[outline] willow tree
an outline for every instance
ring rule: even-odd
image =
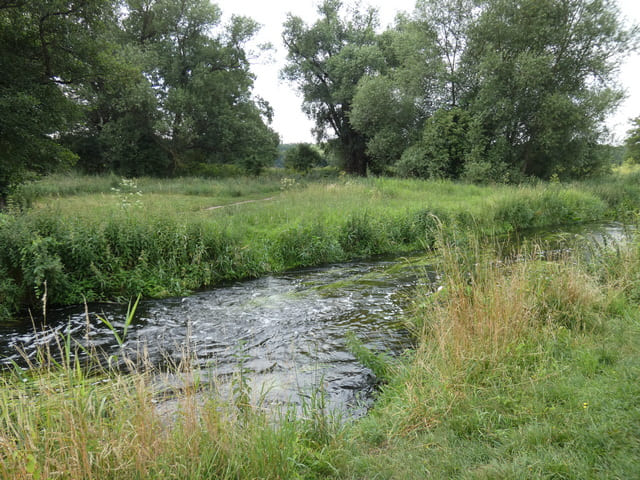
[[[482,125],[487,157],[519,170],[523,174],[546,178],[553,174],[576,177],[594,173],[601,165],[598,144],[603,138],[605,117],[619,104],[623,94],[616,84],[615,77],[622,57],[631,46],[632,33],[624,29],[615,3],[607,0],[487,0],[482,3],[482,13],[470,32],[464,60],[473,73],[466,101],[473,114]]]
[[[363,76],[377,72],[384,67],[384,59],[377,42],[376,28],[378,24],[378,13],[373,9],[362,11],[357,8],[343,15],[343,3],[339,0],[326,0],[318,7],[319,19],[312,25],[307,25],[301,18],[289,15],[284,26],[283,41],[288,51],[287,64],[282,73],[285,78],[296,83],[303,97],[303,108],[306,114],[315,121],[315,130],[318,140],[329,139],[342,159],[344,169],[349,173],[366,175],[371,160],[366,153],[366,140],[364,135],[353,127],[349,119],[358,82]]]

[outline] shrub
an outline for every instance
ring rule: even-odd
[[[429,170],[426,157],[427,153],[422,145],[418,143],[407,148],[403,153],[396,165],[397,174],[403,177],[428,178],[429,176]]]
[[[277,234],[272,242],[271,257],[277,262],[276,269],[288,269],[297,267],[310,266],[338,260],[344,257],[342,247],[324,225],[317,223],[309,226],[296,225],[285,229]]]
[[[285,152],[284,163],[285,168],[293,171],[305,173],[309,172],[313,167],[320,166],[323,162],[322,156],[316,148],[310,144],[306,143],[300,143]]]

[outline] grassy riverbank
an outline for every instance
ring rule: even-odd
[[[640,389],[635,379],[640,372],[640,267],[637,244],[629,251],[615,251],[585,266],[572,257],[559,261],[527,260],[508,265],[493,261],[478,250],[471,252],[453,248],[444,248],[445,288],[434,296],[425,291],[417,300],[414,318],[418,339],[415,351],[399,366],[373,412],[350,433],[350,454],[342,478],[458,478],[481,479],[543,478],[579,479],[592,478],[633,478],[640,469],[640,410],[636,404]]]
[[[551,261],[524,252],[515,262],[496,261],[491,247],[481,242],[462,248],[450,237],[440,240],[445,287],[437,293],[418,290],[410,322],[415,333],[415,349],[391,364],[388,359],[369,360],[387,379],[375,408],[366,418],[342,425],[322,408],[319,394],[301,415],[285,410],[278,415],[246,404],[247,388],[240,375],[233,381],[234,402],[214,395],[206,402],[192,390],[182,391],[174,417],[163,415],[154,400],[151,372],[139,366],[131,376],[106,371],[90,377],[82,365],[69,361],[30,373],[5,374],[0,380],[0,478],[201,479],[300,479],[547,478],[634,478],[640,470],[640,383],[640,243],[592,257],[588,264],[575,257]],[[194,375],[187,364],[176,369],[186,375]]]
[[[478,186],[433,181],[429,182],[383,178],[358,179],[336,176],[312,180],[267,176],[249,179],[226,179],[222,181],[195,179],[123,181],[114,177],[54,177],[24,187],[16,196],[16,202],[31,206],[25,210],[0,215],[0,320],[9,318],[23,305],[40,305],[45,292],[48,304],[71,304],[85,300],[128,299],[140,294],[151,298],[178,295],[231,280],[260,276],[271,272],[380,254],[401,253],[432,247],[440,222],[448,232],[469,232],[489,236],[529,228],[604,220],[637,211],[640,205],[640,173],[618,174],[595,182],[570,185],[542,184],[527,186]]]

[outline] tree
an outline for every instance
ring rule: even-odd
[[[469,30],[476,20],[479,11],[476,7],[477,0],[418,0],[413,16],[413,28],[419,31],[428,32],[428,40],[435,45],[427,45],[440,60],[441,64],[436,71],[441,96],[437,101],[439,108],[443,107],[454,108],[458,106],[461,98],[468,87],[465,76],[465,66],[463,62],[463,56],[467,45]],[[433,63],[429,66],[433,69]]]
[[[456,109],[467,87],[462,61],[468,30],[477,13],[472,0],[420,0],[412,15],[399,17],[395,27],[383,33],[379,38],[387,67],[384,74],[364,77],[359,84],[350,118],[355,128],[367,138],[367,151],[379,171],[397,162],[407,151],[399,171],[416,176],[450,176],[451,172],[439,171],[440,167],[426,165],[436,158],[429,153],[425,141],[424,126],[434,114],[450,109]],[[436,140],[451,144],[460,141],[456,138],[443,140],[439,136]],[[456,129],[442,129],[439,134],[448,134]]]
[[[412,175],[457,177],[468,173],[467,164],[474,171],[473,178],[495,175],[501,179],[528,176],[547,178],[554,174],[571,177],[593,174],[602,169],[604,156],[599,145],[605,132],[603,119],[617,104],[622,96],[613,80],[621,56],[630,49],[633,33],[623,30],[615,4],[607,0],[420,0],[411,16],[402,16],[394,27],[377,38],[385,60],[385,67],[360,78],[349,117],[352,125],[365,137],[367,153],[380,171],[401,158],[398,170]]]
[[[349,173],[366,175],[370,160],[366,153],[366,140],[363,134],[354,129],[349,119],[358,82],[365,74],[373,74],[384,67],[384,60],[376,41],[377,11],[370,9],[363,12],[355,8],[348,18],[341,18],[342,2],[338,0],[326,0],[317,8],[321,18],[311,26],[306,25],[299,17],[289,15],[284,27],[283,39],[288,52],[288,63],[282,73],[285,78],[296,83],[303,96],[305,113],[315,120],[315,130],[318,140],[330,138],[329,130],[336,136],[331,143],[341,156],[345,170]]]
[[[272,110],[265,101],[251,97],[253,78],[244,45],[258,30],[256,22],[244,17],[233,17],[229,25],[221,26],[221,11],[207,0],[128,0],[126,13],[121,22],[123,27],[118,33],[120,45],[114,52],[113,67],[91,85],[92,102],[87,124],[72,141],[81,158],[81,165],[116,171],[129,175],[155,174],[168,175],[200,170],[206,164],[233,163],[255,174],[277,157],[278,136],[268,125],[272,117]]]
[[[287,150],[284,156],[284,167],[293,171],[306,173],[314,167],[319,166],[323,161],[321,153],[313,146],[307,143],[300,143]]]
[[[623,95],[614,85],[613,77],[622,54],[629,49],[631,36],[622,27],[615,4],[606,0],[487,0],[482,3],[482,12],[470,31],[463,61],[471,74],[469,90],[463,101],[481,124],[485,143],[485,157],[526,174],[546,178],[554,174],[565,176],[581,176],[596,172],[600,167],[602,157],[598,153],[598,143],[604,132],[603,119],[618,103]]]
[[[112,12],[116,9],[115,0],[51,0],[44,2],[17,1],[0,3],[0,69],[3,73],[0,77],[0,205],[5,199],[12,186],[33,175],[45,173],[57,168],[71,166],[77,157],[59,143],[60,135],[81,122],[83,98],[79,87],[90,79],[104,57],[105,38],[102,34],[104,25],[112,20]]]
[[[640,163],[640,117],[637,117],[631,120],[633,127],[627,131],[627,137],[625,140],[625,160],[631,163]]]
[[[145,67],[148,63],[144,50],[138,45],[122,40],[122,31],[114,28],[112,34],[115,38],[105,62],[109,61],[84,88],[83,95],[87,100],[84,120],[80,126],[63,137],[63,142],[79,156],[76,167],[88,173],[114,172],[126,176],[157,175],[167,174],[170,160],[158,134],[162,116],[156,92],[151,81],[145,74]]]

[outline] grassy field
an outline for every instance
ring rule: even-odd
[[[40,304],[44,294],[50,304],[67,304],[109,299],[126,300],[141,294],[147,297],[179,296],[203,287],[284,270],[381,254],[403,253],[432,247],[440,224],[449,232],[473,232],[487,237],[530,228],[595,221],[634,214],[640,205],[640,172],[619,174],[590,183],[569,185],[543,184],[524,186],[479,186],[440,181],[424,181],[381,178],[357,179],[335,175],[327,178],[285,178],[272,174],[257,178],[214,180],[192,179],[159,180],[146,178],[131,180],[108,177],[55,176],[23,187],[13,198],[14,205],[28,206],[0,216],[0,319],[9,319],[20,307]]]
[[[603,253],[586,263],[574,256],[552,261],[523,253],[514,262],[496,261],[491,243],[469,241],[463,248],[452,236],[438,236],[445,287],[437,293],[418,291],[408,322],[415,335],[415,349],[395,361],[369,354],[369,360],[386,379],[375,407],[363,420],[342,423],[322,407],[321,391],[299,415],[292,410],[268,411],[245,402],[248,393],[240,375],[233,380],[234,401],[213,395],[205,403],[194,390],[182,391],[174,417],[164,416],[155,401],[151,379],[157,372],[142,365],[126,376],[109,370],[88,374],[86,366],[67,360],[53,365],[44,353],[41,367],[28,374],[18,370],[0,377],[0,479],[78,478],[115,479],[409,479],[440,478],[483,479],[583,479],[636,478],[640,467],[640,383],[640,243]],[[187,363],[175,368],[182,375],[195,375]],[[72,348],[61,339],[63,351]]]

